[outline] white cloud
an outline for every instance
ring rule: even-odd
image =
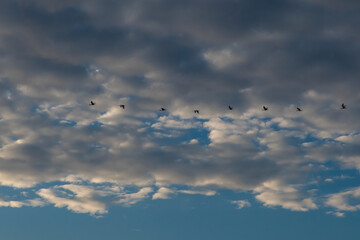
[[[237,209],[241,209],[245,207],[250,207],[251,205],[251,203],[249,201],[245,200],[233,200],[235,201],[231,201],[231,203],[235,204]]]
[[[141,188],[138,192],[130,193],[125,192],[122,188],[115,185],[111,187],[99,187],[71,184],[61,185],[46,189],[40,189],[37,193],[39,196],[48,202],[54,204],[54,206],[60,208],[65,207],[68,209],[77,213],[89,213],[92,215],[99,215],[107,213],[107,204],[111,203],[116,204],[121,204],[128,206],[136,203],[142,200],[148,196],[148,194],[152,192],[152,188],[147,187]]]
[[[294,211],[307,211],[313,209],[317,209],[318,207],[314,202],[312,198],[308,197],[303,193],[298,190],[297,189],[282,183],[279,181],[272,181],[268,182],[265,182],[262,187],[259,187],[255,189],[256,192],[260,192],[256,197],[256,199],[262,202],[266,206],[272,207],[277,206]]]
[[[189,144],[197,144],[200,142],[196,139],[191,139],[189,142]]]
[[[160,187],[162,188],[159,188],[157,192],[152,196],[152,199],[167,199],[171,198],[171,194],[172,196],[175,192],[174,190],[164,187]]]
[[[289,209],[295,211],[307,211],[313,209],[317,209],[317,205],[315,204],[311,198],[303,198],[297,193],[275,192],[263,192],[263,193],[256,195],[256,199],[264,203],[265,206],[281,206],[282,208]]]
[[[102,214],[107,213],[106,207],[105,203],[94,199],[94,195],[96,195],[96,192],[94,188],[85,186],[65,185],[61,187],[57,187],[49,189],[40,189],[37,193],[38,195],[50,203],[54,204],[54,206],[60,208],[65,207],[68,209],[77,213],[89,213],[93,215],[98,214]],[[71,191],[71,193],[64,192],[61,188]],[[66,197],[59,197],[64,196]]]
[[[342,212],[338,212],[328,211],[325,213],[333,215],[340,218],[344,217],[346,215]]]
[[[152,199],[168,199],[172,197],[174,195],[180,193],[184,194],[197,195],[213,196],[216,195],[216,191],[210,190],[190,190],[172,189],[164,187],[160,187],[157,192],[153,195]]]
[[[339,211],[355,211],[360,210],[360,187],[341,192],[328,195],[328,197],[326,200],[325,204],[331,207],[335,208]]]
[[[197,128],[201,127],[201,123],[195,121],[184,119],[175,119],[174,117],[170,116],[160,116],[157,123],[152,124],[152,127],[156,129],[170,128],[177,129],[186,129]]]
[[[206,60],[211,63],[214,67],[218,69],[222,69],[245,61],[245,59],[244,55],[240,55],[239,51],[235,52],[234,49],[232,49],[228,48],[230,49],[214,50],[210,50],[206,51],[203,55],[205,60]]]
[[[179,193],[188,194],[194,195],[195,194],[203,195],[208,196],[212,196],[216,195],[216,191],[210,190],[178,190]]]
[[[25,206],[38,207],[46,205],[46,204],[42,199],[36,198],[38,199],[31,199],[18,201],[12,200],[8,201],[6,200],[0,199],[0,207],[8,207],[19,208]]]
[[[148,197],[148,195],[154,190],[150,187],[146,187],[141,189],[137,192],[135,193],[132,193],[124,194],[120,200],[115,201],[116,203],[120,203],[128,206],[136,203]]]

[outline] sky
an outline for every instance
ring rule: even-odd
[[[0,238],[8,240],[31,239],[210,239],[359,239],[360,201],[360,44],[360,3],[355,0],[180,0],[103,0],[54,1],[36,0],[1,0],[0,5]]]

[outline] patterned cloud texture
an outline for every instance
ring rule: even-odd
[[[199,194],[211,197],[223,189],[245,192],[266,207],[279,207],[295,211],[306,211],[324,208],[341,218],[346,211],[358,211],[360,207],[360,195],[358,186],[343,186],[331,192],[323,192],[323,186],[355,177],[337,173],[360,170],[360,63],[359,3],[349,0],[342,1],[302,0],[223,0],[186,0],[176,1],[154,0],[110,1],[90,0],[84,1],[2,0],[0,6],[0,182],[2,189],[12,188],[18,195],[0,194],[0,206],[7,207],[39,206],[52,205],[80,213],[99,215],[107,213],[112,205],[130,206],[140,201],[175,198],[178,194]],[[251,207],[249,200],[241,199],[232,202],[236,208]],[[262,106],[270,107],[268,111],[263,111]],[[343,102],[347,109],[340,109]],[[167,111],[159,111],[162,106]]]

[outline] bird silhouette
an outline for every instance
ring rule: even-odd
[[[270,108],[268,107],[263,106],[263,111],[266,111]]]
[[[229,104],[228,108],[229,110],[233,110],[233,106],[232,108]]]
[[[297,111],[302,111],[302,109],[298,107],[297,106]]]
[[[346,105],[343,103],[342,102],[341,109],[346,109]]]
[[[166,109],[165,108],[161,108],[160,111],[166,111]]]
[[[125,109],[125,105],[120,105],[119,104],[120,108]]]
[[[88,105],[94,106],[95,104],[95,102],[94,101],[90,101],[90,104]]]
[[[194,110],[194,114],[195,113],[199,114],[199,110]]]

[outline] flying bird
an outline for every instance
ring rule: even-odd
[[[125,105],[120,105],[119,104],[120,108],[125,109]]]
[[[95,104],[96,103],[92,101],[91,100],[89,105],[94,106]]]
[[[233,106],[232,108],[229,104],[228,108],[229,110],[233,110]]]
[[[263,106],[263,111],[267,111],[269,107],[267,107]]]
[[[161,108],[160,111],[166,111],[166,109],[165,108]]]
[[[194,110],[194,114],[195,113],[199,114],[199,110]]]
[[[342,102],[341,109],[346,109],[346,105],[343,103]]]
[[[302,109],[298,107],[297,106],[297,111],[302,111]]]

